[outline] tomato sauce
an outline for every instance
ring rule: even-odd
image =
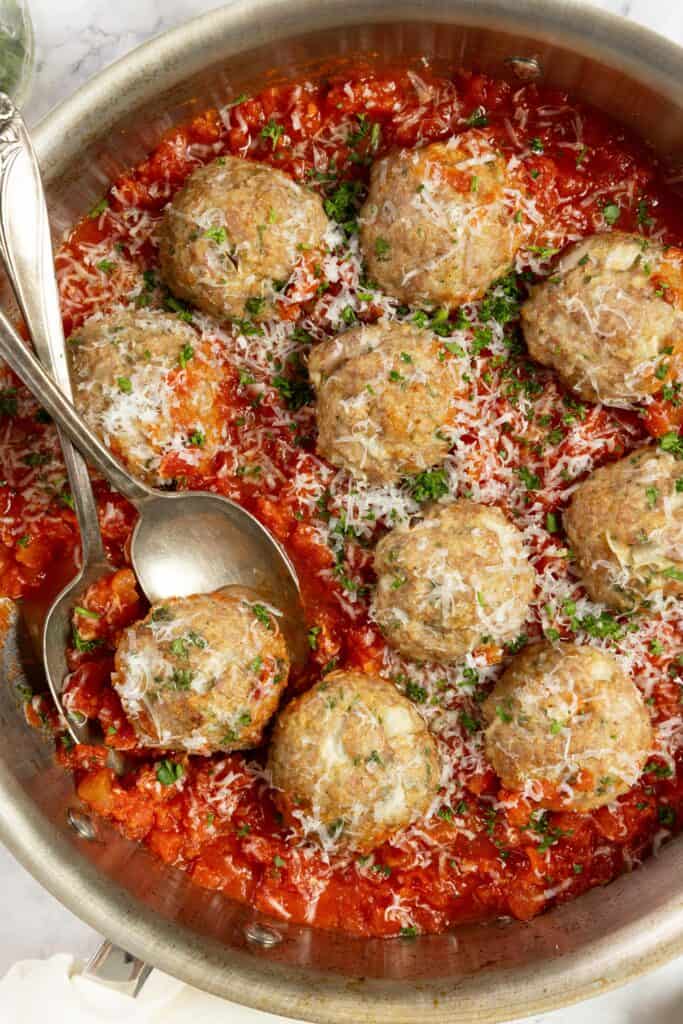
[[[392,677],[423,710],[440,701],[457,723],[440,738],[444,751],[451,750],[459,777],[435,815],[365,857],[331,852],[284,827],[262,772],[264,754],[197,757],[139,750],[110,680],[116,637],[147,610],[128,564],[126,547],[136,513],[100,480],[95,485],[102,529],[114,571],[89,591],[75,617],[75,642],[69,653],[69,709],[101,722],[108,746],[130,751],[138,767],[119,779],[105,766],[105,752],[57,738],[57,758],[72,773],[82,801],[165,861],[186,869],[193,881],[278,917],[360,935],[393,936],[442,931],[459,923],[509,915],[525,920],[633,867],[683,823],[680,622],[637,623],[647,654],[636,659],[634,674],[671,745],[648,764],[639,784],[614,804],[587,814],[539,812],[529,800],[503,790],[492,771],[472,751],[481,727],[476,710],[490,688],[494,665],[512,652],[482,648],[464,678],[464,695],[431,696],[419,678],[396,671]],[[323,192],[330,216],[355,217],[372,160],[393,147],[422,144],[479,126],[507,156],[519,155],[536,208],[554,226],[555,238],[534,248],[536,261],[511,280],[511,310],[492,308],[492,317],[504,326],[514,356],[503,368],[487,358],[487,333],[480,334],[481,371],[471,385],[474,396],[494,393],[494,415],[505,420],[490,451],[473,428],[462,433],[472,479],[503,472],[498,450],[505,439],[519,483],[496,500],[514,516],[544,523],[531,547],[537,572],[552,570],[563,581],[572,578],[558,544],[559,514],[581,470],[556,474],[559,457],[569,466],[590,448],[596,466],[646,441],[678,430],[683,413],[675,388],[658,397],[642,415],[589,407],[567,395],[548,372],[529,364],[517,339],[516,312],[526,281],[547,270],[562,243],[612,226],[683,244],[683,206],[650,151],[602,115],[555,90],[509,84],[465,71],[439,78],[423,66],[378,73],[368,68],[318,81],[272,87],[173,129],[145,161],[115,181],[107,196],[76,227],[57,257],[67,333],[94,312],[121,302],[158,302],[154,226],[167,202],[195,167],[225,153],[266,161]],[[301,365],[285,367],[287,384],[266,382],[256,398],[243,374],[229,373],[224,384],[229,448],[238,452],[254,429],[275,481],[267,485],[251,461],[236,467],[225,451],[197,470],[169,456],[163,471],[178,487],[211,489],[242,502],[283,542],[300,575],[311,648],[307,667],[290,683],[290,694],[307,688],[332,666],[386,672],[387,646],[368,614],[372,573],[370,544],[340,526],[326,538],[320,526],[331,522],[330,469],[315,454],[315,421]],[[57,566],[78,556],[78,533],[53,427],[16,380],[5,370],[0,398],[4,459],[0,488],[0,567],[4,595],[32,600],[53,590]],[[579,632],[603,643],[621,643],[629,625],[606,614],[589,623],[566,606],[553,618],[539,600],[520,645],[541,635],[569,640]],[[300,300],[282,305],[283,320],[324,324],[318,313],[342,288],[312,266]],[[297,477],[308,474],[322,494],[313,508],[293,482],[295,452]],[[44,697],[27,701],[28,721],[56,720]],[[353,317],[371,322],[382,310],[373,298],[362,300]],[[542,403],[545,411],[520,424],[519,407],[524,401]],[[292,415],[283,423],[282,394]]]

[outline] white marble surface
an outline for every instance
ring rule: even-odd
[[[199,14],[221,6],[221,0],[30,0],[37,41],[37,68],[33,92],[27,107],[28,120],[35,122],[93,74],[146,39]],[[57,951],[68,951],[84,957],[96,948],[99,937],[40,888],[4,849],[0,847],[0,891],[3,897],[0,918],[0,977],[14,960],[48,956]],[[653,1024],[679,1024],[683,1019],[683,959],[615,993],[575,1008],[544,1016],[544,1024],[577,1024],[592,1017],[604,1024],[636,1024],[647,1018]],[[603,0],[595,5],[631,18],[683,43],[683,5],[680,0]]]

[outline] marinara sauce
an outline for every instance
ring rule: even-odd
[[[57,758],[72,773],[81,800],[165,861],[185,869],[195,882],[275,916],[367,936],[413,935],[507,914],[525,920],[629,869],[680,828],[683,803],[680,618],[668,607],[642,616],[616,616],[589,603],[571,568],[559,517],[573,486],[590,470],[655,436],[679,453],[683,406],[673,385],[638,414],[582,404],[526,357],[516,321],[527,283],[552,272],[553,256],[568,242],[614,226],[671,244],[683,244],[680,198],[651,151],[602,115],[558,91],[528,85],[521,88],[474,73],[434,74],[426,63],[379,72],[363,65],[319,80],[269,87],[255,97],[239,97],[172,130],[143,162],[120,177],[72,232],[57,256],[66,332],[118,304],[170,309],[225,346],[224,414],[228,441],[207,471],[197,472],[179,455],[167,455],[162,472],[175,487],[209,489],[240,501],[283,542],[300,575],[311,651],[307,666],[290,683],[290,694],[306,689],[332,667],[384,673],[421,709],[437,737],[449,776],[433,815],[361,858],[287,829],[278,814],[263,770],[264,752],[203,757],[139,750],[110,681],[116,635],[147,610],[128,563],[127,543],[136,513],[100,480],[95,483],[102,530],[114,570],[85,595],[69,653],[69,708],[101,722],[108,745],[129,751],[138,767],[121,779],[106,768],[104,749],[72,745],[44,696],[23,693],[28,721],[55,730]],[[517,156],[529,179],[534,207],[547,222],[546,239],[521,255],[514,269],[479,302],[452,313],[407,309],[381,295],[363,275],[356,221],[373,159],[389,150],[447,138],[474,126],[487,132],[506,157]],[[543,811],[523,796],[504,791],[483,757],[479,708],[507,657],[541,635],[605,646],[625,659],[651,710],[659,744],[636,787],[613,804],[587,814]],[[275,325],[214,325],[170,295],[157,277],[155,231],[163,209],[194,168],[226,153],[268,162],[321,192],[337,232],[334,251],[322,265],[310,267],[309,284],[283,304]],[[501,506],[523,531],[537,572],[544,579],[524,633],[504,652],[485,645],[461,666],[412,666],[389,650],[369,615],[373,542],[399,517],[415,514],[430,499],[470,495]],[[355,486],[316,455],[313,398],[305,371],[305,354],[313,343],[354,323],[382,316],[409,319],[457,343],[470,363],[471,389],[447,472],[439,467],[380,495]],[[53,593],[61,565],[79,561],[77,531],[55,429],[17,380],[4,369],[0,394],[2,449],[0,560],[4,595],[40,605]]]

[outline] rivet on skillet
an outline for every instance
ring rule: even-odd
[[[505,60],[505,64],[509,66],[515,76],[520,80],[526,82],[530,82],[538,80],[543,76],[543,67],[540,61],[534,57],[509,56]]]
[[[96,838],[96,831],[90,817],[86,814],[73,808],[69,808],[66,815],[68,823],[74,831],[78,834],[80,838],[91,841]]]
[[[251,923],[245,927],[244,932],[245,936],[249,942],[267,948],[271,948],[283,941],[283,938],[278,932],[271,928],[255,923]]]

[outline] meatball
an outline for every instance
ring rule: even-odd
[[[452,412],[450,397],[461,388],[457,359],[448,352],[433,334],[410,325],[387,322],[352,329],[317,346],[309,357],[310,376],[317,393],[318,451],[335,465],[344,467],[375,484],[391,483],[407,473],[419,472],[443,460],[449,450],[449,442],[442,432]]]
[[[360,215],[360,242],[371,275],[384,290],[408,304],[454,306],[480,297],[495,279],[507,272],[530,229],[524,211],[524,185],[519,172],[513,171],[486,135],[478,131],[469,131],[444,143],[392,153],[373,164],[368,196]]]
[[[425,814],[438,791],[441,767],[436,743],[413,704],[384,679],[352,671],[334,671],[287,706],[277,719],[270,749],[269,766],[274,786],[281,790],[277,798],[286,816],[299,821],[306,831],[314,831],[324,844],[335,841],[357,850],[368,851],[388,838],[391,834]]]
[[[454,661],[482,643],[504,644],[519,634],[534,592],[536,574],[527,559],[520,533],[499,509],[461,500],[441,508],[435,507],[420,523],[394,528],[377,544],[374,561],[378,579],[373,606],[375,618],[391,644],[407,657],[419,660]]]
[[[594,236],[568,247],[552,276],[535,288],[521,309],[522,325],[531,357],[556,370],[562,380],[585,400],[627,407],[660,390],[665,379],[678,375],[683,366],[683,311],[680,298],[683,280],[680,251],[663,248],[638,236],[614,232]]]
[[[137,477],[151,484],[169,483],[162,464],[165,454],[176,453],[186,465],[199,467],[208,464],[223,440],[223,418],[220,404],[226,370],[207,345],[202,345],[194,329],[174,316],[159,312],[123,311],[98,318],[94,317],[69,338],[69,352],[75,404],[90,426]]]
[[[616,462],[597,469],[576,490],[563,519],[579,573],[590,597],[621,610],[628,610],[649,597],[655,591],[661,591],[666,595],[683,595],[683,466],[670,454],[657,447],[644,447]]]
[[[586,811],[611,802],[637,782],[653,744],[653,731],[648,713],[633,681],[624,674],[614,656],[594,648],[565,642],[555,646],[545,642],[530,647],[514,657],[482,707],[486,721],[485,744],[487,757],[506,788],[522,792],[546,807]]]
[[[194,171],[166,209],[160,230],[160,263],[163,276],[172,292],[218,318],[246,318],[260,320],[272,316],[279,292],[305,253],[321,248],[328,222],[319,196],[268,165],[226,156]]]
[[[112,682],[120,698],[125,712],[142,746],[206,754],[250,748],[260,744],[265,727],[277,706],[289,672],[289,654],[274,609],[248,590],[233,587],[211,593],[173,599],[153,605],[147,617],[124,631],[117,647]]]

